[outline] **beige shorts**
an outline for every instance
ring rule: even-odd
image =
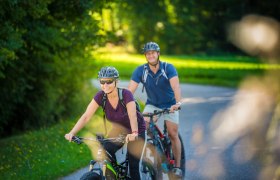
[[[172,122],[176,124],[179,124],[179,111],[176,111],[173,113],[164,114],[160,115],[158,120],[162,120],[160,119],[166,120]],[[143,115],[145,113],[153,113],[155,109],[156,110],[163,110],[152,105],[148,104],[149,105],[146,105],[143,111]]]

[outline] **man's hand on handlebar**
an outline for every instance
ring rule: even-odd
[[[177,110],[180,110],[181,104],[183,103],[179,102],[175,104],[170,107],[170,112],[172,113]]]

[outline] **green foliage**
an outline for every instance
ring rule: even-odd
[[[230,54],[234,53],[243,54],[227,40],[227,27],[231,22],[239,20],[244,16],[250,14],[256,14],[271,17],[277,20],[280,20],[279,11],[279,4],[275,1],[260,1],[252,3],[251,1],[231,0],[206,1],[204,0],[177,0],[173,1],[169,0],[163,0],[153,1],[143,0],[141,1],[119,1],[109,4],[115,7],[115,11],[111,13],[115,20],[111,23],[120,22],[114,33],[119,31],[123,32],[123,37],[129,45],[133,45],[137,52],[140,52],[143,44],[149,41],[155,41],[159,43],[162,52],[166,54],[200,54],[217,55]]]
[[[161,32],[158,32],[156,28],[157,23],[163,21],[161,20],[167,18],[165,11],[165,7],[163,1],[125,1],[117,4],[117,19],[122,19],[123,27],[127,27],[127,29],[123,29],[125,32],[127,41],[135,47],[138,52],[140,51],[143,44],[147,41],[155,40],[159,40]],[[125,11],[122,9],[126,9]]]
[[[90,55],[92,48],[95,44],[101,45],[105,38],[100,35],[98,24],[90,15],[90,10],[94,12],[94,8],[102,8],[103,3],[98,1],[93,4],[93,1],[79,1],[71,0],[66,2],[61,0],[55,1],[51,0],[27,1],[15,1],[3,0],[0,5],[0,21],[1,25],[0,34],[0,82],[1,86],[0,93],[0,135],[8,135],[22,131],[38,127],[47,126],[56,122],[61,118],[71,116],[80,108],[76,106],[85,90],[84,87],[90,76],[94,66],[93,60]]]

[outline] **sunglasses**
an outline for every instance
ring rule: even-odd
[[[104,85],[105,83],[109,85],[110,84],[111,84],[116,80],[111,79],[109,80],[100,80],[100,84]]]

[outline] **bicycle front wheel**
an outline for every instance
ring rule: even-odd
[[[85,175],[84,173],[80,179],[81,180],[93,180],[91,179],[98,180],[102,180],[106,179],[102,177],[103,176],[95,172],[91,171],[88,171],[90,172],[86,172]]]
[[[155,169],[154,169],[152,164],[154,164],[149,160],[144,161],[142,162],[141,173],[141,179],[148,180],[156,180],[156,173]]]
[[[164,154],[161,148],[161,142],[159,141],[156,142],[157,146],[153,146],[155,145],[152,142],[148,143],[147,144],[145,153],[144,157],[144,161],[150,163],[155,172],[155,178],[158,179],[163,179],[163,175],[162,162],[164,162]]]

